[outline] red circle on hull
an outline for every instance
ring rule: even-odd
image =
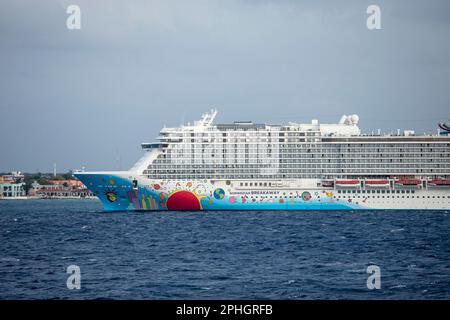
[[[198,199],[193,193],[186,191],[180,191],[173,194],[168,198],[167,203],[167,209],[173,211],[194,211],[201,210],[200,203]]]

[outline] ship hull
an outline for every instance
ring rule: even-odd
[[[222,210],[231,211],[277,211],[325,211],[348,210],[393,210],[408,209],[431,210],[450,210],[450,188],[438,188],[426,190],[403,187],[399,192],[379,191],[347,190],[318,187],[316,182],[308,184],[301,183],[296,187],[289,185],[278,187],[267,187],[260,183],[254,183],[255,187],[241,186],[243,183],[227,180],[159,180],[137,175],[130,172],[104,172],[74,174],[101,200],[105,211],[218,211]]]

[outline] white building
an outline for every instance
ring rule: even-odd
[[[0,186],[0,199],[17,199],[24,198],[26,197],[25,188],[24,189],[25,183],[21,182],[22,183],[1,183]]]
[[[19,172],[12,172],[11,174],[0,176],[0,199],[19,199],[26,197],[25,187],[24,189],[25,183],[21,181],[23,181],[24,175]]]

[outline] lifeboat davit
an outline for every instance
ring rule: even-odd
[[[389,185],[389,180],[366,180],[365,183],[366,186],[371,187],[388,187]]]
[[[336,180],[335,185],[341,187],[356,187],[360,186],[360,181],[357,179],[352,179],[348,180]]]
[[[406,186],[416,186],[421,185],[422,181],[419,179],[400,179],[395,181],[396,184]]]
[[[434,180],[429,180],[428,183],[429,185],[438,186],[450,186],[450,179],[432,179]]]

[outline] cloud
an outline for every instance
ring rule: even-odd
[[[2,123],[5,132],[16,132],[9,139],[0,141],[0,148],[7,151],[0,164],[0,170],[50,170],[55,160],[60,168],[68,169],[85,165],[89,169],[113,169],[130,167],[140,154],[139,142],[152,140],[162,126],[195,120],[201,113],[213,107],[218,107],[220,122],[249,119],[261,122],[309,122],[312,117],[328,122],[335,121],[344,113],[359,113],[363,130],[394,130],[400,127],[434,131],[436,121],[448,116],[450,71],[449,20],[446,16],[450,3],[443,1],[377,1],[382,10],[382,31],[369,31],[366,27],[366,7],[374,1],[271,1],[242,0],[156,1],[94,1],[90,0],[50,1],[18,1],[6,0],[0,12],[0,85],[2,92],[0,107],[3,119],[16,119]],[[70,4],[80,5],[82,12],[82,29],[77,31],[68,30],[65,26],[67,15],[64,9]]]

